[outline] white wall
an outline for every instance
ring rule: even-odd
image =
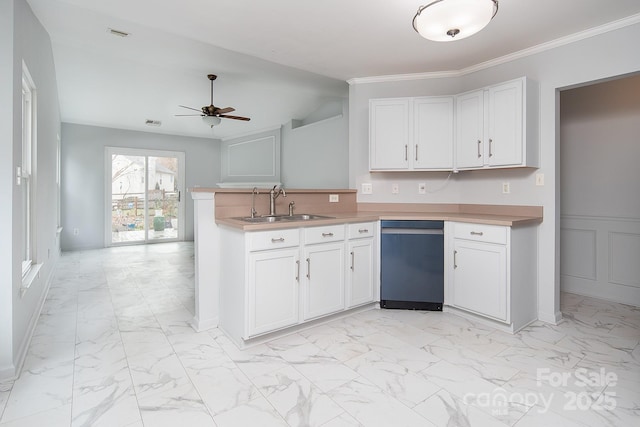
[[[59,255],[59,243],[57,233],[57,215],[56,160],[57,138],[60,132],[60,116],[55,71],[49,37],[24,0],[2,0],[0,4],[0,73],[3,77],[0,83],[1,130],[5,132],[0,151],[0,194],[5,201],[0,208],[0,219],[6,232],[0,240],[0,326],[0,378],[13,376],[24,357],[28,343],[47,291],[50,279]],[[25,293],[21,295],[22,276],[21,271],[22,255],[21,223],[22,213],[21,192],[14,179],[14,172],[21,163],[21,145],[22,137],[21,114],[22,66],[24,60],[36,86],[37,104],[36,139],[36,165],[34,227],[36,234],[34,262],[42,264],[39,274]]]
[[[567,291],[640,306],[640,196],[640,75],[561,92],[560,138],[561,172],[561,287]]]
[[[544,220],[538,229],[538,315],[541,320],[556,322],[561,316],[559,309],[559,234],[560,198],[558,168],[558,89],[595,81],[640,70],[640,56],[637,52],[636,40],[640,39],[640,24],[636,23],[535,54],[455,77],[445,78],[360,84],[356,83],[350,86],[350,185],[358,188],[361,182],[374,182],[374,194],[370,196],[359,195],[358,202],[439,202],[537,205],[544,206]],[[461,173],[453,178],[441,192],[421,197],[417,196],[417,184],[422,181],[433,182],[435,188],[445,178],[440,174],[425,172],[398,176],[394,174],[369,174],[368,169],[368,98],[453,94],[516,78],[526,76],[539,83],[540,99],[540,169],[482,171]],[[545,174],[545,186],[536,188],[534,176],[537,171]],[[400,181],[400,195],[390,195],[390,185],[395,179]],[[511,195],[501,194],[502,181],[511,182]]]
[[[340,102],[337,107],[340,111],[319,111],[315,119],[310,117],[300,122],[298,127],[294,127],[295,120],[282,126],[282,166],[281,179],[286,187],[307,189],[322,188],[347,188],[349,184],[348,175],[349,166],[348,109],[346,99],[344,103]]]
[[[105,195],[105,147],[108,146],[185,152],[185,188],[190,188],[196,185],[213,187],[220,181],[220,140],[178,136],[63,123],[62,128],[62,150],[61,154],[62,184],[61,213],[63,224],[61,247],[64,251],[104,247]],[[193,199],[185,194],[185,240],[193,240]],[[73,235],[73,228],[79,228],[78,236]]]

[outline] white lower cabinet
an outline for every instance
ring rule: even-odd
[[[249,261],[247,312],[247,336],[251,336],[297,324],[299,317],[299,284],[298,280],[299,252],[298,247],[287,249],[279,249],[256,252],[249,255]]]
[[[335,243],[327,243],[304,246],[304,256],[306,267],[305,279],[302,286],[303,306],[302,320],[309,320],[344,310],[345,304],[344,273],[344,241]]]
[[[479,224],[448,222],[445,227],[446,240],[445,257],[445,305],[503,326],[505,330],[515,332],[533,321],[537,318],[537,243],[536,226],[509,227]]]
[[[367,223],[358,228],[358,224],[345,224],[265,231],[246,232],[229,228],[221,228],[221,241],[226,243],[221,255],[220,326],[240,347],[247,341],[262,335],[326,316],[373,301],[374,297],[373,267],[374,223]],[[359,238],[350,241],[346,235],[354,226]],[[357,264],[346,265],[347,260],[353,260]],[[355,252],[352,259],[346,250]],[[349,289],[344,285],[349,279]]]
[[[348,261],[346,273],[347,282],[346,287],[346,304],[347,308],[369,303],[374,301],[375,297],[374,287],[376,282],[374,279],[375,242],[374,237],[376,228],[374,223],[360,223],[356,224],[350,224],[348,230],[347,257]]]

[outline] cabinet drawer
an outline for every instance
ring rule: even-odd
[[[304,229],[304,240],[305,244],[312,244],[344,240],[345,234],[345,225],[330,225],[332,226],[309,227]]]
[[[507,244],[507,227],[481,224],[463,223],[454,223],[453,230],[454,238],[491,243],[502,244]]]
[[[253,251],[298,246],[299,244],[300,236],[299,229],[289,229],[268,231],[264,231],[247,233],[248,245],[248,250]]]
[[[375,223],[371,222],[361,223],[348,224],[348,238],[351,239],[369,237],[373,237],[375,228]]]

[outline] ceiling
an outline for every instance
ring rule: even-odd
[[[484,62],[628,17],[640,14],[640,0],[500,0],[499,12],[487,28],[470,38],[450,43],[430,42],[417,35],[410,24],[417,8],[432,0],[324,0],[317,3],[297,0],[245,0],[223,1],[201,0],[26,0],[51,36],[63,122],[214,138],[226,138],[276,127],[293,119],[302,119],[326,104],[348,96],[347,80],[360,77],[462,70]],[[253,118],[250,122],[226,120],[211,130],[196,117],[173,117],[188,112],[177,105],[185,105],[197,108],[209,104],[209,72],[219,76],[214,85],[214,105],[221,107],[233,106],[236,114]],[[109,35],[108,28],[129,32],[131,36],[124,38]],[[146,119],[162,121],[162,126],[150,128],[144,124]]]

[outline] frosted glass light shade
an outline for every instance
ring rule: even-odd
[[[215,116],[203,116],[202,118],[203,122],[204,122],[211,127],[215,126],[219,124],[220,124],[221,120],[219,117]]]
[[[424,38],[435,41],[453,41],[466,38],[482,30],[492,19],[498,11],[498,0],[437,0],[427,5],[420,7],[413,20],[413,27]]]

